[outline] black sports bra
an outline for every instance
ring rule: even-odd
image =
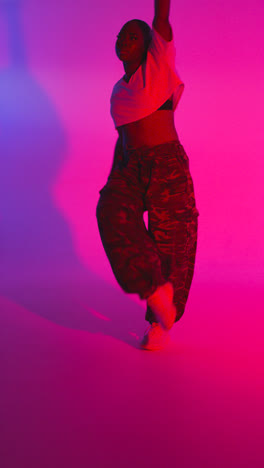
[[[173,101],[172,96],[158,109],[156,110],[173,110]]]

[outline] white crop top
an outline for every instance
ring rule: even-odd
[[[173,102],[173,110],[175,110],[183,92],[184,86],[175,69],[175,57],[176,53],[175,48],[174,41],[167,41],[152,27],[152,39],[147,54],[147,58],[131,77],[128,84],[122,77],[114,86],[110,100],[110,111],[116,128],[122,125],[136,121],[149,115],[155,111],[166,101],[172,96]]]

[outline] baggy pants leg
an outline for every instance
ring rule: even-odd
[[[177,311],[176,322],[180,319],[184,312],[193,277],[197,244],[198,217],[199,213],[196,208],[193,183],[189,168],[189,160],[180,142],[173,142],[156,149],[155,160],[152,171],[150,184],[146,196],[145,204],[148,211],[148,230],[158,249],[162,265],[162,272],[164,277],[174,285],[174,302]],[[155,317],[151,309],[147,307],[146,320],[150,322],[155,321]]]
[[[162,275],[161,268],[161,262],[157,248],[154,241],[149,235],[143,219],[144,210],[144,206],[139,187],[131,182],[133,177],[132,164],[125,170],[116,169],[111,175],[106,185],[100,192],[100,198],[97,207],[96,213],[101,240],[116,279],[124,291],[128,293],[137,293],[141,299],[145,299],[151,295],[158,287],[167,281]]]
[[[196,210],[191,176],[189,172],[188,159],[181,145],[176,141],[149,148],[146,147],[129,151],[127,155],[128,159],[113,170],[110,175],[107,183],[100,192],[100,197],[97,207],[97,219],[102,242],[116,279],[125,292],[138,294],[143,299],[148,298],[156,289],[167,281],[172,281],[174,288],[174,300],[177,310],[176,322],[183,315],[192,279],[194,266],[197,236],[197,221],[198,211]],[[148,307],[145,319],[150,322],[155,321],[155,316]],[[147,209],[149,217],[149,229],[144,225],[143,214]]]

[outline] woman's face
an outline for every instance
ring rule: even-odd
[[[132,21],[127,23],[126,23],[118,34],[115,49],[116,47],[116,53],[119,59],[123,62],[132,62],[141,61],[145,53],[145,44],[144,35],[139,25],[136,22]]]

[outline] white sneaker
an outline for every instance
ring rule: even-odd
[[[155,292],[147,299],[147,304],[152,310],[158,322],[162,325],[164,329],[168,330],[171,329],[175,322],[177,312],[175,307],[173,303],[173,294],[174,296],[173,286],[169,281],[163,285],[157,288]]]
[[[141,342],[140,343],[141,348],[148,350],[158,350],[162,349],[167,345],[170,340],[169,332],[162,327],[160,323],[158,323],[153,322],[146,330],[143,338]]]

